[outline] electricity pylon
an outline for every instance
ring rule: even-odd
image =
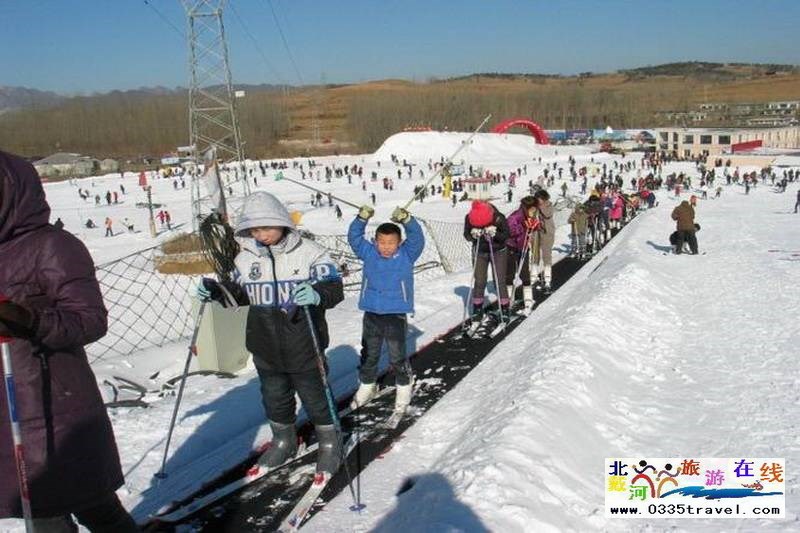
[[[189,95],[189,120],[190,140],[193,150],[195,169],[192,179],[192,202],[193,230],[198,228],[204,198],[200,191],[199,168],[207,151],[212,150],[225,162],[237,161],[245,195],[250,193],[246,172],[241,164],[244,158],[230,70],[227,45],[223,20],[223,8],[226,0],[181,0],[188,18],[188,35],[190,80]]]

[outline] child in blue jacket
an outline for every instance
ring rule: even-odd
[[[405,227],[406,239],[403,243],[400,227],[392,223],[384,223],[377,228],[374,241],[365,240],[364,232],[369,219],[374,215],[374,208],[365,205],[361,207],[358,214],[349,227],[348,242],[355,253],[363,263],[362,284],[358,306],[364,313],[363,322],[361,363],[359,373],[360,385],[352,403],[354,410],[370,401],[377,392],[376,385],[377,372],[383,341],[387,344],[390,358],[396,377],[396,391],[395,410],[403,412],[410,403],[412,388],[412,373],[406,357],[407,314],[414,312],[413,266],[423,251],[425,240],[419,223],[403,208],[396,208],[391,217],[392,221]]]

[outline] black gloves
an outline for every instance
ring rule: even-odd
[[[33,312],[21,306],[10,301],[0,302],[0,336],[28,339],[32,338],[35,332],[38,320],[38,316]]]

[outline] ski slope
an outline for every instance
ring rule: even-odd
[[[661,206],[637,220],[602,253],[609,257],[589,279],[579,273],[409,433],[383,462],[363,475],[368,512],[357,519],[345,511],[348,502],[340,498],[305,527],[322,531],[412,528],[419,531],[432,524],[467,530],[478,523],[491,530],[588,529],[608,527],[591,512],[602,503],[602,486],[598,486],[602,458],[617,453],[656,453],[662,448],[645,448],[667,439],[656,431],[683,407],[679,395],[666,391],[666,383],[698,391],[705,389],[693,354],[710,338],[718,348],[707,357],[719,364],[731,357],[731,347],[753,346],[750,359],[757,362],[773,339],[796,345],[799,335],[772,310],[796,309],[796,288],[787,287],[787,300],[775,298],[780,275],[796,274],[796,263],[758,255],[769,247],[790,249],[797,236],[793,217],[771,213],[786,208],[794,189],[781,196],[759,187],[746,198],[734,187],[726,188],[721,200],[701,203],[699,244],[708,256],[678,257],[660,255],[672,226],[666,192],[658,192]],[[241,460],[255,445],[268,439],[255,372],[251,365],[231,380],[197,375],[188,381],[167,465],[168,480],[155,482],[175,396],[147,395],[148,409],[120,408],[110,410],[126,479],[119,496],[139,520]],[[370,192],[377,194],[376,220],[386,220],[392,209],[410,199],[421,167],[428,178],[428,161],[449,156],[469,134],[420,132],[394,135],[374,154],[314,158],[322,175],[306,182],[356,204],[368,203]],[[165,231],[154,241],[146,231],[147,210],[134,206],[145,198],[132,173],[46,185],[53,213],[86,243],[98,264],[149,246],[171,234]],[[536,146],[529,136],[478,134],[456,160],[506,174],[527,164],[527,174],[519,177],[512,204],[505,201],[506,183],[495,186],[496,206],[509,214],[546,164],[564,165],[569,154],[577,158],[577,167],[611,161],[619,156],[589,153],[585,147]],[[409,321],[409,352],[461,320],[470,273],[463,272],[417,283],[416,313]],[[331,381],[337,394],[351,390],[357,383],[355,371],[360,349],[360,314],[352,295],[329,314]],[[158,389],[165,379],[179,374],[186,351],[185,342],[96,362],[97,374],[121,373]],[[318,234],[343,234],[356,210],[343,205],[344,217],[338,222],[330,207],[311,207],[309,191],[287,181],[271,181],[271,170],[256,188],[270,191],[303,214],[303,226]],[[686,422],[685,440],[674,444],[675,454],[686,448],[700,456],[715,418],[740,414],[742,405],[723,403],[717,396],[704,406],[705,426]],[[189,188],[175,191],[170,180],[150,176],[155,200],[171,211],[174,224],[190,224]],[[469,205],[430,197],[412,207],[412,213],[433,220],[462,222]],[[770,379],[789,379],[793,365],[770,374],[758,373],[742,383],[738,401],[780,392]],[[102,195],[125,183],[124,204],[97,207],[78,198],[77,187]],[[364,165],[365,192],[358,177],[324,180],[324,165]],[[103,238],[102,220],[129,217],[140,232]],[[735,280],[745,288],[731,296],[732,319],[721,309],[702,309],[722,300],[715,291],[735,292]],[[415,163],[413,178],[398,179],[391,153]],[[393,498],[403,478],[424,476],[400,501]],[[566,250],[567,228],[557,230],[556,255]],[[782,426],[769,435],[788,444],[793,435]],[[675,163],[664,170],[696,173],[692,164]],[[22,531],[19,521],[0,521],[1,531]],[[477,522],[458,522],[457,511],[467,507]],[[102,228],[88,231],[81,224],[89,215]],[[394,191],[381,188],[383,176],[394,179]],[[750,428],[753,445],[764,440],[764,434]],[[283,175],[300,180],[300,171],[291,166]],[[784,401],[785,411],[796,419],[797,411]],[[152,384],[147,378],[157,369],[161,374]],[[564,171],[572,194],[578,189]],[[767,415],[753,407],[754,420]],[[378,182],[369,181],[371,171],[378,172]],[[741,443],[743,433],[726,437]],[[713,382],[728,383],[724,374]]]
[[[789,208],[797,187],[783,195],[761,185],[747,197],[739,186],[726,189],[721,199],[701,202],[697,210],[701,256],[663,255],[673,224],[668,215],[676,202],[662,198],[660,206],[638,217],[577,275],[551,297],[427,415],[360,480],[366,508],[360,516],[348,510],[350,496],[343,492],[305,527],[306,531],[497,531],[512,532],[650,530],[722,531],[797,530],[800,482],[796,471],[787,474],[786,520],[640,519],[604,519],[603,458],[620,456],[785,457],[788,466],[799,462],[798,430],[800,414],[796,316],[800,306],[800,225]]]

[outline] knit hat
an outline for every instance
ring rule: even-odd
[[[494,211],[491,205],[487,202],[477,200],[472,202],[471,209],[468,215],[468,220],[473,227],[481,228],[491,224],[494,218]]]

